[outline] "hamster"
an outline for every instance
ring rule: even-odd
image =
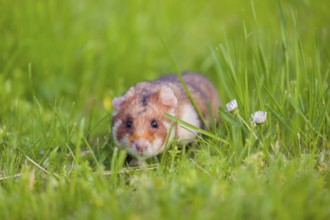
[[[163,114],[167,113],[197,127],[202,128],[205,126],[199,116],[192,104],[183,86],[176,75],[165,75],[154,81],[147,81],[138,83],[130,88],[123,96],[114,98],[112,103],[113,107],[112,124],[112,132],[115,143],[126,148],[128,153],[139,160],[143,160],[150,157],[160,154],[164,149],[167,136],[169,145],[175,137],[180,141],[191,142],[197,135],[196,131],[192,131],[177,123],[174,124],[169,135],[171,120]],[[202,75],[195,73],[184,73],[182,76],[196,104],[199,108],[208,126],[209,126],[211,117],[209,107],[210,106],[213,116],[217,117],[217,110],[219,105],[219,101],[217,91],[210,81]]]

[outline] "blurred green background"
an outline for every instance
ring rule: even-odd
[[[211,57],[210,47],[214,47],[225,40],[226,36],[231,39],[242,39],[244,25],[252,38],[256,29],[251,28],[258,26],[263,33],[273,37],[267,39],[272,43],[281,40],[279,21],[281,17],[279,8],[281,4],[288,21],[295,19],[301,32],[302,41],[314,42],[318,34],[323,55],[329,60],[329,4],[328,0],[252,1],[239,0],[233,1],[220,1],[216,0],[204,1],[150,1],[132,0],[124,1],[102,0],[71,0],[67,1],[45,0],[16,0],[10,1],[0,0],[0,78],[1,104],[2,108],[12,102],[5,97],[33,100],[34,96],[43,103],[52,103],[56,99],[63,99],[66,103],[77,102],[78,106],[89,105],[92,99],[102,101],[105,96],[118,95],[133,83],[143,80],[152,79],[161,74],[175,71],[160,39],[163,40],[180,70],[190,70],[204,72],[212,77],[214,65]],[[292,22],[286,22],[288,33]]]

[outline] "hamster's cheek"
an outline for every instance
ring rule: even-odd
[[[165,149],[163,149],[164,147],[164,142],[163,138],[159,137],[156,136],[152,143],[152,154],[155,155],[159,154],[160,153]]]
[[[113,137],[116,143],[120,143],[120,139],[118,134],[118,130],[121,125],[122,125],[122,121],[121,120],[117,120],[113,123],[112,130]]]
[[[127,134],[123,135],[119,140],[118,138],[118,143],[121,145],[126,146],[124,147],[130,148],[130,145],[129,136],[130,135]]]

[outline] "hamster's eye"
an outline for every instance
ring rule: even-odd
[[[133,119],[132,118],[128,118],[126,122],[126,126],[127,128],[131,128],[133,123]]]
[[[151,127],[154,128],[158,128],[158,124],[156,120],[154,118],[151,122]]]

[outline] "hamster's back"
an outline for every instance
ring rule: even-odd
[[[217,113],[217,109],[220,105],[217,91],[214,86],[207,78],[200,74],[196,73],[182,73],[182,77],[187,85],[191,94],[202,113],[205,119],[209,124],[210,117],[208,105],[210,105],[211,110],[214,117],[216,117]],[[160,81],[167,81],[172,84],[174,84],[178,87],[177,96],[182,97],[183,100],[188,98],[184,89],[176,74],[172,74],[163,76],[158,79]]]

